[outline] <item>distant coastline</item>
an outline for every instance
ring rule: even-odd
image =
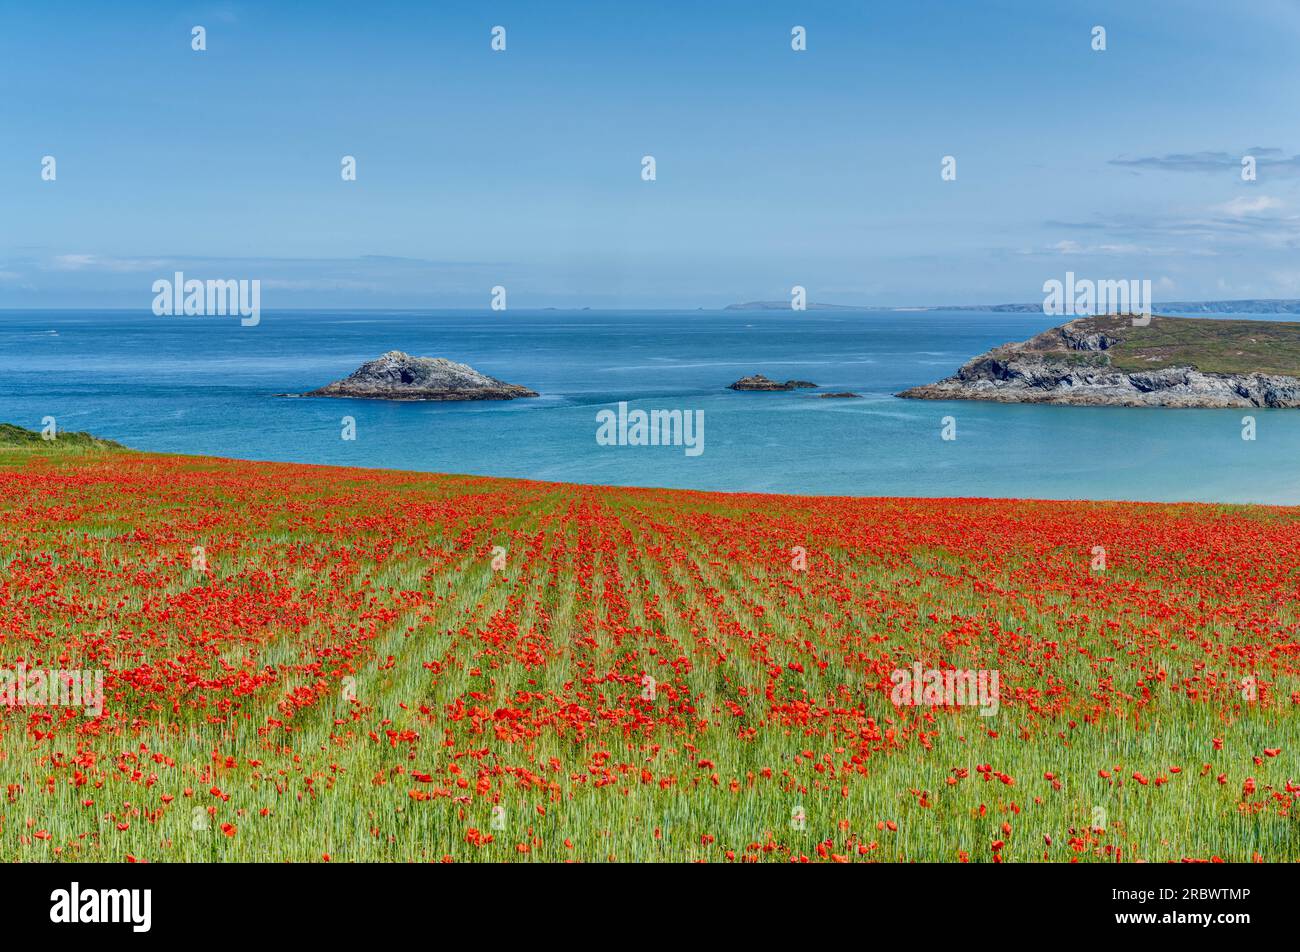
[[[1243,299],[1231,300],[1187,302],[1157,302],[1152,306],[1158,312],[1168,314],[1300,314],[1300,299]],[[987,313],[1043,313],[1043,303],[1009,303],[990,305],[956,305],[912,306],[850,305],[818,303],[808,303],[805,310],[859,312],[909,312],[964,311]],[[788,311],[792,309],[789,300],[779,301],[758,301],[730,304],[722,309],[727,311],[746,310]]]
[[[1253,299],[1164,302],[1152,302],[1154,312],[1183,316],[1248,314],[1300,315],[1300,299],[1264,298]],[[786,299],[733,303],[722,306],[633,306],[605,307],[580,304],[512,306],[511,312],[527,313],[588,312],[614,313],[625,312],[641,313],[650,312],[676,313],[691,312],[712,313],[742,311],[769,311],[788,312],[792,310],[790,301]],[[936,305],[879,305],[809,302],[805,309],[809,311],[855,313],[896,313],[961,312],[982,313],[1043,314],[1043,305],[1041,301],[1022,303]],[[459,314],[489,311],[486,306],[460,306],[435,302],[430,304],[390,306],[350,307],[298,305],[267,308],[263,310],[288,313],[351,314],[355,313],[412,314],[442,313]],[[0,305],[0,315],[107,313],[149,313],[148,307],[96,306],[62,306]]]

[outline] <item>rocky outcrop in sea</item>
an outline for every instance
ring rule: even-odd
[[[754,374],[743,378],[729,385],[729,389],[740,391],[787,391],[814,388],[819,385],[811,382],[796,380],[788,380],[783,383],[768,378],[761,374]]]
[[[443,358],[415,357],[394,349],[364,364],[347,377],[303,395],[310,397],[341,397],[371,399],[420,401],[505,400],[539,396],[535,391],[485,375],[464,364]]]

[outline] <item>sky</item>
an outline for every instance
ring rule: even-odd
[[[183,270],[187,278],[259,279],[264,307],[487,308],[494,285],[507,288],[509,307],[708,308],[749,300],[786,300],[799,284],[813,303],[933,305],[1038,301],[1049,278],[1151,279],[1157,301],[1300,296],[1300,0],[1092,2],[1073,0],[794,3],[730,2],[197,3],[2,3],[0,7],[0,307],[150,307],[153,281]],[[1242,181],[1241,158],[1256,156],[1257,180]],[[342,179],[343,156],[356,157],[356,181]],[[505,51],[491,49],[493,26],[505,27]],[[806,28],[806,50],[792,50],[793,27]],[[192,50],[193,27],[206,30],[206,50]],[[956,179],[940,176],[945,155],[956,159]],[[645,155],[655,158],[655,180],[642,179]],[[1105,50],[1094,50],[1094,26],[1105,27]],[[42,178],[46,155],[55,158],[55,180]]]

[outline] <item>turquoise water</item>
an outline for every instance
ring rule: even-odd
[[[1242,411],[1051,407],[899,400],[892,393],[951,374],[964,360],[999,343],[1025,338],[1058,322],[1042,315],[953,312],[580,311],[436,312],[265,312],[255,328],[226,317],[163,318],[127,312],[13,311],[0,313],[0,419],[37,429],[48,414],[65,430],[86,430],[146,450],[595,483],[719,490],[860,495],[977,496],[1300,503],[1300,411],[1256,410],[1257,440],[1241,440]],[[390,348],[466,362],[483,372],[540,391],[541,398],[500,403],[425,404],[277,397],[322,386]],[[603,446],[596,443],[596,413],[623,400],[632,408],[704,411],[704,453],[689,457],[680,446]],[[812,380],[826,389],[858,392],[861,400],[820,400],[801,393],[735,393],[725,385],[751,372]],[[948,414],[957,419],[957,440],[941,440],[941,419]],[[356,441],[340,439],[343,415],[356,418]]]

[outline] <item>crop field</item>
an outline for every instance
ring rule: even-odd
[[[34,446],[0,449],[0,667],[11,673],[0,710],[0,861],[302,861],[1116,862],[1300,860],[1300,512],[1284,508],[1034,501],[815,498],[628,489],[141,454],[93,447],[66,452]],[[978,671],[985,703],[896,689],[901,674]],[[99,703],[57,704],[29,678],[33,671],[102,673]],[[11,688],[18,670],[27,672],[25,696]]]

